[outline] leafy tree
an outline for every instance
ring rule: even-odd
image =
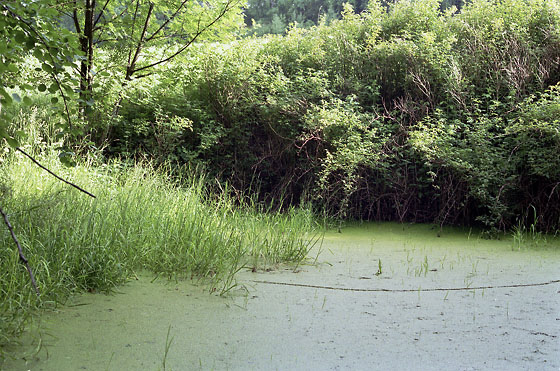
[[[183,0],[159,0],[155,1],[133,0],[77,0],[68,2],[56,0],[39,0],[28,4],[17,1],[0,1],[0,41],[0,81],[2,81],[0,107],[22,99],[17,92],[11,92],[10,87],[24,90],[37,89],[42,92],[59,95],[62,99],[61,111],[66,117],[65,129],[73,129],[72,119],[87,119],[91,125],[90,109],[96,97],[96,88],[101,87],[97,77],[105,77],[125,87],[129,81],[149,75],[154,68],[170,61],[182,53],[197,40],[222,39],[239,28],[241,17],[239,0],[213,0],[198,2]],[[34,80],[25,81],[17,79],[18,65],[31,55],[39,60],[43,71],[50,75],[50,82],[36,84]],[[11,145],[17,146],[14,136],[8,134],[9,115],[4,113],[0,122],[0,136],[9,140]],[[115,100],[112,116],[116,115],[123,96],[119,95]],[[102,66],[99,59],[100,54],[110,55],[110,62]],[[52,96],[53,105],[59,104],[60,98]],[[78,92],[79,97],[75,100],[74,92]],[[31,102],[24,98],[25,103]]]
[[[79,3],[75,2],[64,12],[72,19],[74,30],[79,36],[81,50],[84,56],[80,68],[80,86],[84,99],[90,98],[96,71],[95,58],[96,49],[102,48],[111,51],[114,62],[119,63],[113,65],[124,82],[150,74],[152,68],[171,60],[183,52],[194,42],[205,37],[222,37],[229,34],[238,27],[239,7],[241,3],[237,0],[217,0],[198,2],[186,0],[164,0],[154,1],[132,0],[106,0],[99,3],[95,0],[83,0]],[[159,54],[151,53],[150,47],[164,47]]]
[[[75,34],[58,26],[58,12],[54,3],[50,0],[40,0],[28,3],[17,1],[0,1],[0,138],[5,138],[11,146],[17,147],[18,143],[14,135],[10,133],[9,126],[12,120],[11,112],[1,108],[20,102],[27,105],[31,104],[31,100],[23,94],[37,89],[39,92],[52,94],[51,103],[56,112],[65,120],[67,128],[72,129],[71,119],[72,113],[71,101],[74,97],[75,81],[71,72],[80,56],[77,48]],[[49,79],[45,80],[37,75],[28,74],[24,80],[20,76],[20,65],[31,56],[35,57],[40,63],[38,69],[48,75]]]
[[[557,3],[544,0],[478,0],[465,5],[459,13],[452,9],[442,12],[439,0],[404,0],[387,7],[380,1],[370,1],[367,11],[357,15],[347,7],[341,18],[309,28],[291,27],[284,36],[272,35],[204,48],[183,58],[171,71],[160,71],[152,85],[139,89],[124,108],[115,133],[126,139],[113,144],[111,150],[120,155],[147,155],[163,161],[203,162],[213,176],[229,180],[238,190],[258,179],[263,197],[297,201],[309,194],[320,209],[338,217],[477,225],[503,230],[519,223],[534,224],[539,230],[556,231],[560,221],[560,176],[558,172],[558,94],[560,45],[558,29],[560,14]]]

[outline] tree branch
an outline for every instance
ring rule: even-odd
[[[100,12],[96,18],[93,24],[94,29],[95,31],[95,26],[96,26],[100,19],[104,14],[106,7],[107,7],[110,0],[107,0],[104,5],[100,11]]]
[[[128,8],[130,5],[130,3],[127,3],[122,11],[118,14],[113,15],[112,17],[103,24],[99,26],[95,26],[93,30],[95,32],[99,30],[102,26],[106,26],[108,24],[116,20],[121,18],[128,10]]]
[[[75,0],[74,3],[73,15],[72,17],[76,31],[76,32],[79,36],[81,33],[81,27],[80,27],[78,15],[77,10],[77,5]]]
[[[4,4],[0,4],[4,10],[10,14],[16,19],[24,25],[33,33],[37,36],[40,43],[44,45],[46,51],[54,68],[51,74],[52,77],[56,83],[64,103],[65,112],[67,117],[67,121],[70,128],[72,127],[72,122],[68,105],[68,101],[66,96],[63,91],[62,86],[56,74],[57,64],[53,55],[52,56],[51,48],[48,43],[42,35],[34,28],[32,24],[24,19]]]
[[[136,50],[128,66],[127,67],[127,71],[125,79],[128,80],[134,72],[134,68],[138,59],[143,46],[146,34],[150,21],[151,16],[154,8],[154,3],[150,3],[147,15],[144,24],[142,32],[140,36]]]
[[[53,176],[59,180],[71,186],[88,195],[93,198],[96,198],[96,196],[76,185],[64,179],[57,175],[47,168],[39,163],[38,161],[19,147],[15,149],[20,152],[30,159],[33,162],[42,169],[46,171]]]
[[[200,26],[197,31],[191,40],[190,40],[178,50],[174,53],[167,57],[161,60],[133,70],[131,74],[159,65],[167,62],[174,58],[185,50],[202,34],[211,27],[223,17],[231,7],[229,7],[233,3],[229,1],[222,10],[214,20],[206,25],[200,30]]]
[[[133,16],[131,29],[130,36],[130,40],[133,40],[135,27],[136,25],[136,21],[138,13],[139,5],[139,0],[137,0],[136,5],[136,7]],[[130,49],[128,54],[127,67],[127,72],[128,74],[128,69],[131,64],[132,56],[132,49]]]
[[[13,228],[8,219],[7,215],[0,206],[0,214],[2,214],[4,221],[10,232],[11,236],[15,243],[17,247],[19,255],[20,262],[25,265],[26,268],[30,277],[31,282],[37,296],[39,298],[40,294],[35,278],[33,274],[29,263],[27,259],[24,255],[23,250],[13,230]]]
[[[146,42],[148,42],[152,40],[162,29],[173,20],[184,6],[189,0],[184,0],[179,6],[173,14],[164,22],[161,25],[152,35],[146,38]]]

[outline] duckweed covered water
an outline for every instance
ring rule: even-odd
[[[16,352],[17,359],[6,361],[1,368],[12,370],[86,370],[231,369],[471,369],[558,369],[560,365],[560,307],[558,283],[536,286],[513,286],[548,282],[560,279],[560,243],[554,238],[517,248],[512,239],[486,240],[469,230],[447,229],[437,238],[438,230],[425,225],[375,224],[371,223],[344,228],[340,234],[334,231],[326,233],[316,264],[296,267],[280,266],[269,272],[242,271],[238,276],[239,289],[227,298],[212,295],[190,282],[152,281],[152,276],[143,276],[129,283],[114,295],[87,294],[77,297],[68,305],[43,318],[40,337],[32,330],[23,341],[27,344]],[[498,288],[472,289],[482,286],[509,286]]]

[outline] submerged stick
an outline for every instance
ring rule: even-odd
[[[0,212],[4,219],[5,224],[6,224],[11,234],[12,238],[16,244],[18,249],[20,261],[24,264],[29,274],[32,285],[38,297],[41,296],[35,279],[28,261],[26,257],[24,256],[22,248],[13,230],[13,228],[9,221],[7,216],[0,206]]]
[[[519,284],[501,285],[489,286],[467,287],[438,288],[416,289],[398,289],[376,288],[351,288],[308,284],[303,284],[283,282],[252,280],[251,282],[274,285],[290,286],[311,288],[320,289],[344,291],[365,292],[417,292],[446,291],[467,291],[489,289],[511,288],[528,287],[543,286],[560,283],[560,280],[555,280],[539,283]]]
[[[76,185],[62,178],[41,164],[34,158],[19,147],[15,148],[27,157],[38,166],[42,169],[46,171],[53,176],[59,180],[77,189],[93,198],[96,198],[96,196]]]

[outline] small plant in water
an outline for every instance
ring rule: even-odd
[[[518,248],[516,249],[520,250],[522,245],[524,245],[528,242],[533,246],[537,246],[543,243],[546,243],[546,239],[543,235],[537,228],[538,217],[535,206],[530,205],[533,210],[533,223],[530,225],[528,230],[522,222],[521,220],[518,221],[518,225],[514,227],[512,232],[513,242],[513,249]]]
[[[378,259],[378,271],[376,273],[377,277],[378,276],[382,274],[382,264],[381,259]]]
[[[162,361],[162,370],[165,371],[166,369],[166,361],[169,351],[170,348],[174,339],[174,337],[171,337],[170,339],[170,335],[171,325],[169,325],[166,337],[166,340],[164,349],[164,353]]]
[[[518,248],[516,249],[520,250],[525,241],[525,229],[519,221],[518,225],[513,228],[512,236],[513,238],[513,249]]]

